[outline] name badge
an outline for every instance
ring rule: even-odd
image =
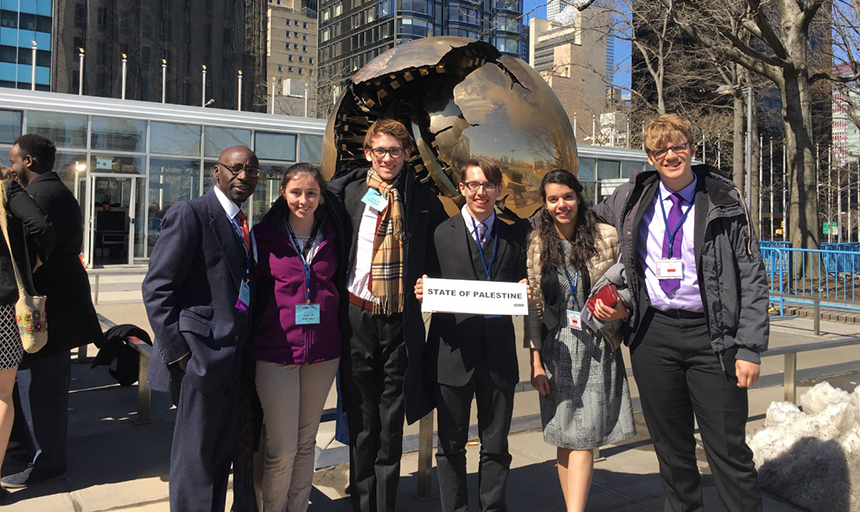
[[[312,325],[320,323],[320,304],[300,304],[296,306],[296,325]]]
[[[248,280],[243,280],[240,285],[239,296],[235,308],[246,314],[247,314],[249,310],[250,298],[250,288]]]
[[[581,312],[576,311],[572,310],[566,310],[567,322],[567,327],[575,330],[582,331],[581,316]]]
[[[369,188],[366,193],[362,199],[362,202],[366,204],[378,212],[382,212],[386,208],[388,201],[377,189]]]
[[[656,277],[659,279],[681,279],[683,276],[683,267],[682,260],[678,259],[659,259],[656,263]]]

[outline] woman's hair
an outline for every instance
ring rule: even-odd
[[[597,252],[596,242],[597,228],[597,222],[582,194],[583,188],[581,184],[573,174],[566,170],[553,170],[543,177],[540,187],[540,194],[544,204],[541,211],[539,225],[537,234],[542,242],[541,256],[542,268],[547,269],[551,268],[558,270],[564,268],[565,264],[563,257],[564,253],[561,244],[561,239],[555,227],[554,221],[546,207],[546,185],[554,183],[566,186],[575,191],[578,202],[578,209],[575,221],[574,234],[571,243],[570,263],[573,268],[584,269],[587,263]]]
[[[321,195],[325,191],[326,183],[319,167],[316,165],[308,163],[297,163],[287,168],[281,181],[280,188],[281,193],[278,198],[272,205],[271,209],[264,216],[261,220],[261,222],[268,220],[273,215],[280,215],[287,214],[289,209],[283,194],[290,180],[302,174],[308,174],[315,179],[319,186]],[[315,213],[315,217],[319,218],[324,213],[324,209],[318,207]],[[321,200],[320,205],[323,205]]]
[[[291,166],[286,170],[282,179],[280,187],[281,191],[284,191],[289,181],[301,174],[308,174],[316,180],[319,185],[321,193],[324,192],[326,187],[324,178],[319,167],[313,164],[301,162]]]

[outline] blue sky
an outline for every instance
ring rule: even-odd
[[[617,70],[615,79],[617,83],[623,86],[630,86],[629,61],[631,48],[628,42],[616,39],[615,44],[615,61]],[[523,12],[528,13],[533,9],[537,9],[528,15],[531,17],[546,18],[546,0],[524,0]]]

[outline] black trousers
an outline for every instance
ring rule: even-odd
[[[230,469],[237,446],[241,388],[238,373],[235,382],[224,392],[201,393],[186,380],[180,384],[176,419],[172,443],[169,478],[169,499],[171,512],[209,511],[220,512],[225,510]],[[180,378],[183,372],[171,364],[170,370],[174,379]]]
[[[745,428],[748,415],[748,390],[738,388],[734,370],[736,348],[725,350],[718,356],[711,347],[706,319],[702,316],[684,312],[664,313],[651,308],[645,314],[631,349],[632,367],[639,389],[645,420],[655,447],[666,497],[665,511],[670,512],[696,512],[704,510],[700,477],[695,457],[694,417],[698,424],[708,461],[721,499],[726,509],[733,512],[760,512],[762,508],[761,496],[751,450],[745,442]]]
[[[21,414],[27,429],[27,455],[34,465],[34,472],[44,471],[54,473],[66,471],[67,458],[66,453],[71,362],[69,349],[52,355],[35,358],[27,358],[21,365],[17,374],[17,390],[20,398]]]
[[[446,512],[464,512],[468,510],[468,498],[466,464],[466,446],[469,428],[471,403],[473,396],[476,398],[479,434],[481,443],[478,479],[479,495],[479,507],[482,512],[503,512],[507,510],[506,499],[506,484],[512,458],[508,448],[508,436],[512,419],[515,386],[495,381],[487,370],[479,367],[475,369],[471,379],[467,385],[458,387],[438,385],[436,389],[436,398],[438,421],[437,473],[440,489],[441,511]]]
[[[403,332],[402,314],[386,316],[375,315],[350,303],[348,315],[352,330],[348,343],[348,352],[341,357],[341,383],[350,436],[350,480],[353,509],[357,512],[393,512],[399,480],[404,418],[404,378],[407,366],[407,355]]]

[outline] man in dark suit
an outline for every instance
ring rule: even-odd
[[[435,397],[438,419],[437,471],[443,512],[463,512],[469,509],[466,479],[466,445],[468,438],[471,402],[474,396],[477,402],[479,434],[481,442],[479,473],[479,506],[482,511],[506,511],[505,487],[511,460],[507,439],[512,419],[514,391],[518,380],[518,370],[514,329],[511,317],[462,314],[433,313],[427,344],[430,352],[437,351]],[[459,188],[466,201],[460,213],[443,222],[435,231],[435,244],[441,271],[437,277],[449,279],[512,282],[525,282],[525,232],[519,227],[506,224],[495,217],[494,205],[502,190],[502,173],[492,160],[479,157],[467,161],[460,170]],[[415,285],[416,296],[423,296],[423,277]]]
[[[417,180],[414,170],[406,163],[411,153],[411,138],[403,123],[388,119],[379,119],[369,128],[364,143],[367,165],[342,170],[327,188],[341,197],[352,220],[353,232],[348,281],[349,300],[348,315],[351,332],[344,334],[344,349],[341,361],[341,382],[350,435],[350,479],[353,508],[356,512],[394,512],[397,486],[399,481],[404,415],[410,424],[432,410],[432,396],[422,396],[424,328],[420,307],[412,293],[412,284],[423,273],[436,266],[431,233],[446,216],[441,204],[433,192]]]
[[[155,335],[154,354],[149,377],[153,389],[165,389],[168,384],[178,408],[171,455],[169,493],[171,511],[224,511],[230,465],[236,445],[240,397],[239,380],[244,346],[250,331],[250,273],[254,262],[247,220],[239,206],[253,193],[259,176],[258,159],[246,146],[235,146],[223,151],[214,167],[215,186],[202,197],[172,205],[163,218],[160,237],[153,250],[142,289],[147,312]]]
[[[83,236],[81,212],[77,200],[53,169],[56,149],[52,142],[40,135],[26,134],[16,140],[10,152],[13,174],[45,213],[55,229],[56,243],[46,262],[35,271],[33,278],[37,293],[47,296],[48,342],[38,353],[25,355],[17,375],[20,410],[18,414],[26,426],[25,448],[30,464],[21,472],[3,477],[3,486],[13,488],[23,487],[66,477],[66,445],[71,361],[70,349],[102,340],[102,332],[91,298],[88,278],[80,259]],[[36,251],[31,247],[30,254],[35,255]]]

